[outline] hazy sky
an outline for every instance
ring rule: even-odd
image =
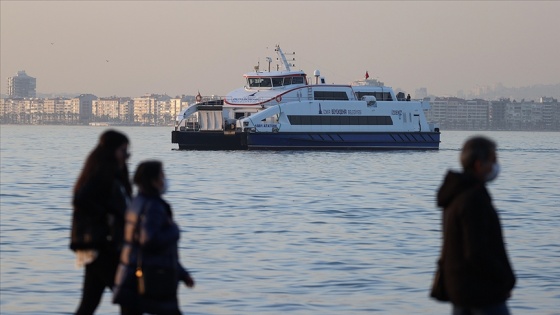
[[[329,83],[346,83],[363,77],[365,71],[389,85],[413,93],[416,88],[426,87],[429,93],[442,96],[455,95],[457,91],[498,83],[511,87],[560,83],[560,2],[556,1],[467,1],[463,2],[439,1],[122,1],[2,1],[1,6],[1,92],[6,94],[8,77],[22,70],[37,78],[37,93],[90,93],[100,96],[140,96],[146,93],[166,93],[172,96],[183,94],[225,95],[229,91],[244,85],[242,75],[259,62],[264,69],[266,56],[275,57],[273,47],[278,43],[285,51],[296,51],[296,68],[306,71],[310,77],[317,68]]]

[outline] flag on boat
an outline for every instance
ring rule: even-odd
[[[368,79],[369,77],[368,71],[366,71],[365,75],[365,79]]]

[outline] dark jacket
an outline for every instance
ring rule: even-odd
[[[453,304],[464,307],[479,307],[506,301],[509,297],[516,280],[506,252],[499,218],[484,183],[467,174],[449,171],[443,183],[438,192],[437,197],[438,206],[443,207],[443,250],[441,263],[446,292]]]
[[[124,230],[124,216],[129,197],[123,185],[116,179],[109,183],[105,183],[99,176],[90,180],[74,193],[73,200],[73,211],[71,233],[70,249],[74,250],[85,249],[107,250],[118,251],[122,243]]]
[[[159,196],[152,196],[140,193],[133,199],[131,207],[126,211],[125,234],[125,241],[121,255],[121,259],[115,279],[115,285],[113,299],[114,303],[136,308],[144,312],[157,313],[171,312],[178,309],[176,290],[179,281],[185,278],[188,273],[179,262],[178,251],[178,243],[180,236],[179,228],[173,220],[170,205]],[[154,300],[138,295],[137,279],[134,273],[138,265],[138,255],[141,255],[143,267],[152,266],[167,268],[175,268],[177,279],[175,283],[175,294],[162,299]]]

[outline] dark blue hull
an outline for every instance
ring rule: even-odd
[[[295,150],[322,149],[374,150],[378,149],[382,150],[423,149],[439,150],[440,136],[439,132],[343,132],[337,132],[323,133],[303,132],[301,133],[251,133],[247,134],[247,146],[249,150],[282,150],[291,149]]]
[[[202,132],[186,131],[172,131],[172,143],[177,143],[179,147],[179,150],[247,150],[244,139],[244,134],[238,132],[227,134],[222,131],[206,131]]]

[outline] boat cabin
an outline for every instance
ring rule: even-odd
[[[247,83],[246,87],[249,89],[272,88],[277,88],[284,87],[292,85],[298,85],[307,84],[306,75],[302,72],[286,74],[279,73],[278,75],[274,75],[270,71],[265,73],[254,73],[245,75]]]

